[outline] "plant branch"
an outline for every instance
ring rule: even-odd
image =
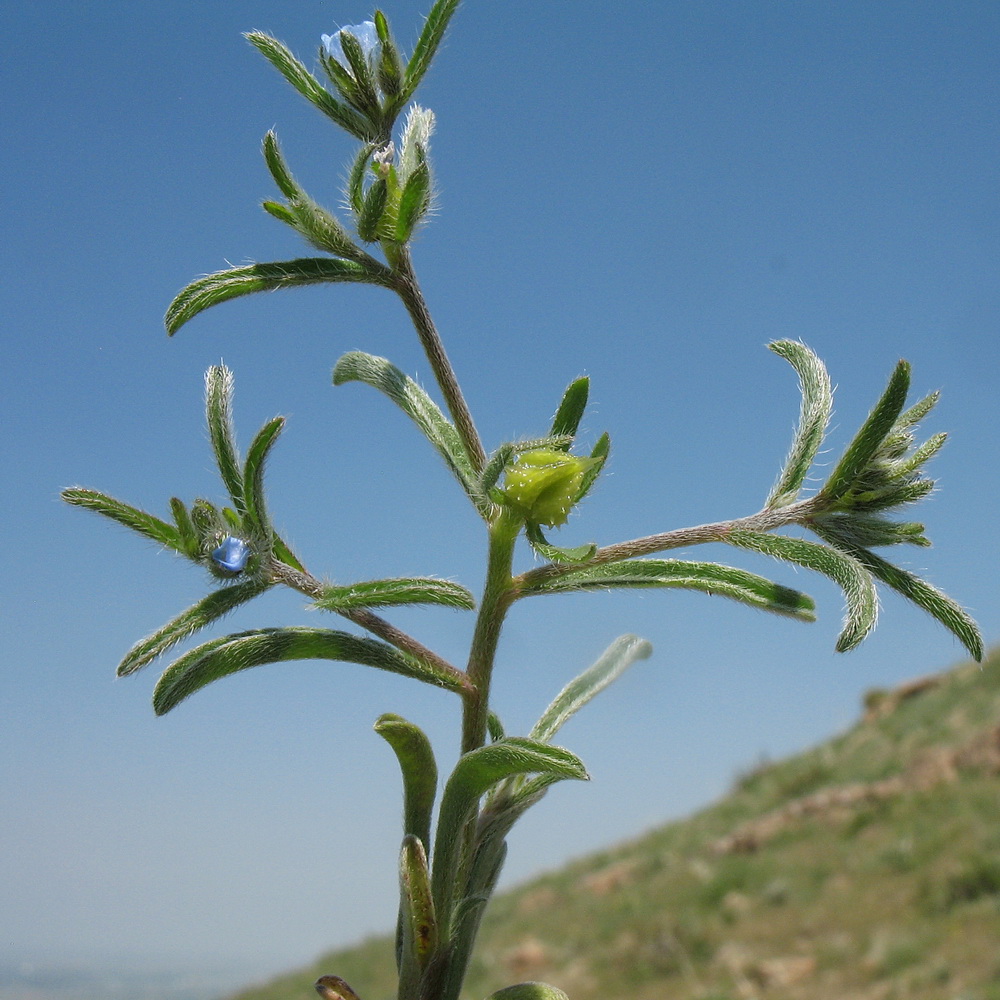
[[[814,497],[777,509],[765,509],[753,515],[726,521],[705,524],[652,535],[599,548],[585,565],[592,566],[636,558],[667,550],[713,542],[725,542],[726,536],[735,530],[769,532],[789,524],[804,524],[817,512]],[[579,564],[565,563],[551,563],[516,576],[511,582],[517,599],[535,583],[561,576],[579,569]]]
[[[413,637],[399,629],[378,615],[366,609],[346,608],[337,610],[338,614],[400,650],[452,677],[468,697],[474,692],[468,676],[462,671],[422,644]],[[309,573],[297,570],[276,560],[272,564],[271,571],[273,579],[313,599],[321,597],[324,592],[323,584]]]
[[[432,319],[413,269],[408,247],[404,246],[396,254],[394,273],[397,279],[392,286],[402,300],[410,316],[469,459],[476,472],[481,472],[486,463],[486,455],[467,404],[462,393],[455,373],[448,358],[442,341]]]

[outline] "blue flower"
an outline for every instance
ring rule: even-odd
[[[358,25],[349,25],[342,28],[332,35],[322,35],[321,39],[323,47],[327,55],[336,59],[348,69],[350,65],[343,50],[341,39],[342,32],[347,32],[357,39],[367,59],[371,60],[379,41],[375,24],[370,20]]]
[[[235,574],[242,572],[245,568],[251,552],[249,545],[241,539],[228,535],[223,541],[211,554],[212,561],[221,569],[227,572]]]

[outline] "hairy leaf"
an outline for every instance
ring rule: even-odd
[[[428,69],[447,28],[448,24],[458,5],[461,0],[437,0],[428,15],[422,31],[405,71],[402,91],[403,103],[413,94]]]
[[[594,664],[564,687],[545,711],[530,733],[530,738],[547,743],[567,720],[588,702],[616,679],[637,660],[648,658],[652,652],[652,644],[636,635],[623,635],[614,641]]]
[[[237,583],[214,590],[196,604],[183,612],[158,630],[134,645],[125,656],[117,668],[117,676],[125,676],[135,672],[161,655],[176,644],[229,613],[237,607],[253,599],[268,590],[271,584],[262,580],[246,579]]]
[[[547,578],[543,576],[532,582],[522,595],[619,588],[648,588],[652,587],[692,589],[729,598],[772,613],[785,615],[804,621],[814,621],[814,602],[807,595],[744,570],[715,563],[672,559],[635,559],[583,568]]]
[[[906,361],[899,361],[883,394],[849,446],[818,496],[830,502],[839,500],[854,486],[893,428],[904,406],[910,383],[910,367]]]
[[[783,507],[795,501],[824,438],[832,407],[832,389],[826,368],[817,356],[802,344],[784,339],[770,344],[769,349],[789,361],[798,373],[802,398],[799,422],[783,469],[767,501],[767,508]]]
[[[837,549],[821,544],[787,536],[740,530],[728,532],[725,540],[733,545],[797,564],[824,574],[834,580],[843,590],[847,606],[843,629],[836,644],[837,651],[844,652],[857,646],[875,626],[878,610],[877,595],[871,575],[858,560]]]
[[[559,406],[553,418],[551,433],[552,437],[565,435],[570,439],[562,449],[568,451],[576,434],[588,401],[589,393],[589,377],[583,376],[571,382],[565,391]]]
[[[168,308],[164,323],[171,336],[183,325],[199,313],[219,303],[250,294],[282,288],[329,282],[366,283],[387,286],[390,272],[384,266],[333,258],[302,258],[289,261],[250,264],[221,271],[196,280],[184,288],[175,298]]]
[[[475,498],[478,493],[475,483],[475,473],[470,463],[460,436],[455,428],[423,389],[386,359],[355,350],[341,357],[333,370],[333,381],[336,386],[352,381],[363,382],[383,392],[409,416],[442,457],[469,496]]]
[[[69,488],[62,491],[61,496],[65,502],[100,513],[153,540],[183,554],[188,554],[178,528],[142,510],[126,504],[98,491],[81,488]]]
[[[361,582],[343,586],[329,585],[325,587],[322,595],[314,601],[314,606],[325,610],[340,611],[345,609],[414,604],[433,604],[473,610],[475,603],[474,597],[467,589],[454,582],[432,578],[396,578]]]
[[[342,102],[336,100],[291,52],[283,43],[261,32],[248,32],[245,37],[271,62],[294,88],[328,117],[358,139],[370,141],[377,138],[377,129],[365,117]]]
[[[233,376],[231,371],[223,365],[209,367],[205,377],[206,397],[206,414],[210,439],[222,480],[228,491],[238,514],[245,515],[246,507],[241,460],[236,447],[232,415]]]
[[[252,630],[212,640],[188,652],[168,667],[161,677],[154,692],[154,709],[158,715],[164,714],[199,689],[218,679],[255,666],[304,659],[321,659],[352,662],[385,670],[452,690],[459,690],[455,678],[380,641],[331,630],[297,627]]]
[[[278,416],[265,423],[253,440],[248,451],[242,474],[246,512],[248,518],[263,538],[270,539],[271,531],[267,513],[263,481],[265,463],[270,450],[283,429],[285,422],[284,417]]]
[[[579,759],[568,750],[530,739],[509,737],[464,754],[459,760],[446,785],[442,798],[435,844],[432,882],[436,911],[443,926],[447,927],[450,922],[456,888],[452,881],[463,828],[473,815],[481,796],[499,781],[515,775],[532,773],[552,775],[560,779],[587,779],[588,775]]]
[[[388,742],[396,754],[402,774],[404,790],[404,834],[416,837],[429,849],[431,817],[437,784],[437,766],[431,745],[426,735],[420,728],[397,715],[387,713],[378,718],[374,730]]]

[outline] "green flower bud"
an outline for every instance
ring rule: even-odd
[[[524,514],[526,520],[546,526],[559,526],[566,523],[569,512],[579,498],[585,475],[596,463],[598,459],[579,457],[553,448],[541,448],[521,454],[506,470],[504,494],[508,502]]]

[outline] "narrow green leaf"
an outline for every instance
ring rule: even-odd
[[[190,515],[185,505],[179,498],[173,497],[170,501],[171,510],[179,535],[184,554],[196,559],[200,551],[200,540]]]
[[[525,527],[527,538],[533,549],[543,558],[555,563],[568,564],[583,563],[593,558],[597,548],[596,543],[589,543],[573,548],[566,548],[555,546],[548,542],[538,524],[528,522]]]
[[[372,156],[376,149],[375,145],[367,144],[360,149],[355,159],[348,176],[347,188],[348,202],[357,216],[362,212],[364,204],[364,183]]]
[[[837,651],[844,652],[857,646],[875,626],[878,610],[877,594],[870,574],[858,560],[840,550],[821,544],[787,536],[739,530],[728,532],[725,540],[733,545],[800,565],[830,577],[840,586],[844,593],[847,606],[843,628],[836,645]]]
[[[648,658],[652,652],[652,644],[636,635],[623,635],[614,641],[594,664],[564,687],[545,711],[530,733],[530,738],[547,743],[563,724],[588,702],[616,679],[637,660]]]
[[[981,662],[983,655],[983,644],[981,634],[977,624],[956,602],[926,581],[907,571],[888,562],[869,550],[851,545],[846,551],[877,578],[935,618],[958,638],[977,662]],[[830,544],[843,544],[837,538],[830,536]],[[817,533],[824,537],[827,532],[817,527]]]
[[[294,179],[281,153],[276,135],[272,129],[265,134],[262,144],[262,150],[266,165],[276,184],[287,199],[294,200],[298,199],[303,192]]]
[[[299,231],[299,223],[295,213],[290,210],[286,205],[268,200],[261,201],[261,207],[269,214],[273,217]]]
[[[583,568],[548,578],[542,577],[531,583],[522,595],[625,588],[668,588],[691,589],[736,600],[762,610],[795,618],[802,621],[814,621],[814,602],[805,594],[744,570],[715,563],[672,559],[635,559]]]
[[[374,181],[365,196],[361,212],[357,220],[357,231],[360,238],[367,242],[372,242],[378,239],[378,228],[386,207],[388,191],[386,179],[380,177]]]
[[[831,414],[833,397],[829,376],[821,360],[807,348],[798,342],[784,340],[769,344],[770,350],[789,361],[798,373],[802,400],[798,426],[782,471],[767,501],[767,508],[783,507],[795,501],[824,438]]]
[[[380,109],[372,67],[359,40],[349,30],[343,29],[338,33],[343,52],[348,62],[355,85],[354,102],[366,117],[376,120],[380,114]]]
[[[415,228],[430,208],[430,171],[426,162],[422,162],[414,170],[407,180],[400,199],[395,229],[395,239],[400,242],[407,242],[411,237]]]
[[[405,71],[402,93],[404,102],[411,97],[428,69],[460,0],[437,0],[428,15],[422,31]]]
[[[560,989],[541,982],[524,982],[501,989],[489,995],[485,1000],[569,1000],[566,994]]]
[[[254,31],[244,35],[279,71],[296,90],[338,125],[362,141],[371,141],[377,138],[375,127],[361,114],[334,98],[292,53],[283,43],[261,32]]]
[[[280,537],[272,533],[273,554],[275,558],[301,572],[305,572],[305,568],[288,546]]]
[[[551,436],[559,436],[566,435],[570,439],[562,450],[568,451],[576,434],[588,401],[589,393],[589,377],[583,376],[571,382],[566,389],[553,419],[551,431]]]
[[[611,443],[609,435],[605,432],[599,438],[591,452],[591,458],[600,460],[585,472],[577,501],[578,502],[587,496],[603,469],[610,452]]]
[[[327,282],[365,283],[389,286],[389,272],[387,268],[340,259],[316,258],[301,258],[289,261],[258,263],[233,268],[208,275],[189,284],[178,294],[168,308],[165,318],[166,331],[171,335],[197,314],[216,304],[249,294],[289,287]]]
[[[225,586],[213,591],[195,605],[189,608],[155,632],[134,645],[125,656],[117,668],[118,677],[134,673],[161,655],[176,644],[268,590],[271,585],[264,581],[247,579],[229,586]]]
[[[402,775],[404,791],[404,834],[418,838],[426,848],[430,848],[430,834],[431,818],[437,783],[437,767],[432,747],[426,735],[420,728],[397,715],[386,713],[379,718],[374,727],[375,731],[389,743],[397,757]]]
[[[246,514],[246,506],[241,461],[236,448],[232,416],[233,373],[223,365],[209,367],[205,377],[206,416],[211,442],[220,474],[238,514]]]
[[[212,640],[188,652],[168,667],[161,677],[154,692],[153,704],[157,715],[163,715],[196,691],[216,680],[255,666],[304,659],[319,659],[352,662],[385,670],[451,690],[459,690],[459,685],[455,678],[380,641],[331,630],[297,627],[252,630]]]
[[[817,497],[829,502],[840,500],[855,484],[879,449],[887,435],[891,432],[904,406],[910,383],[910,367],[906,361],[899,361],[882,396],[849,446]]]
[[[97,491],[81,488],[69,488],[62,491],[61,496],[65,502],[97,512],[155,541],[183,554],[187,554],[184,542],[178,529],[172,525],[146,512]]]
[[[363,382],[381,391],[400,407],[415,423],[446,463],[469,496],[474,499],[478,496],[475,472],[466,454],[460,435],[425,391],[415,382],[384,358],[356,351],[342,356],[333,370],[333,384],[338,385],[353,381]]]
[[[313,201],[295,179],[282,156],[276,137],[270,130],[265,137],[263,145],[264,158],[275,181],[290,202],[289,206],[277,205],[272,202],[264,202],[263,207],[272,215],[296,229],[308,242],[319,250],[362,263],[380,266],[354,243],[344,226],[335,217]]]
[[[406,836],[403,841],[399,863],[401,948],[400,975],[400,996],[416,996],[420,975],[437,947],[438,929],[431,892],[427,858],[423,844],[417,837]]]
[[[455,901],[456,886],[454,882],[464,826],[473,815],[481,796],[499,781],[515,775],[528,773],[549,774],[561,779],[587,780],[588,776],[580,760],[568,750],[530,739],[509,737],[464,754],[459,760],[446,785],[442,798],[435,843],[432,884],[436,912],[443,929],[449,930]]]
[[[360,582],[342,586],[331,585],[325,586],[322,595],[314,601],[314,606],[321,609],[339,612],[347,609],[377,607],[395,605],[433,604],[472,610],[475,606],[475,599],[467,589],[450,581],[433,578],[395,578]]]
[[[242,477],[247,516],[263,539],[268,539],[272,536],[267,512],[263,481],[266,460],[270,450],[284,428],[286,418],[278,416],[264,424],[251,443],[242,472]]]
[[[924,534],[924,525],[916,522],[896,522],[880,517],[844,513],[814,518],[810,526],[825,540],[846,551],[853,547],[868,548],[907,543],[925,547],[931,544]]]

